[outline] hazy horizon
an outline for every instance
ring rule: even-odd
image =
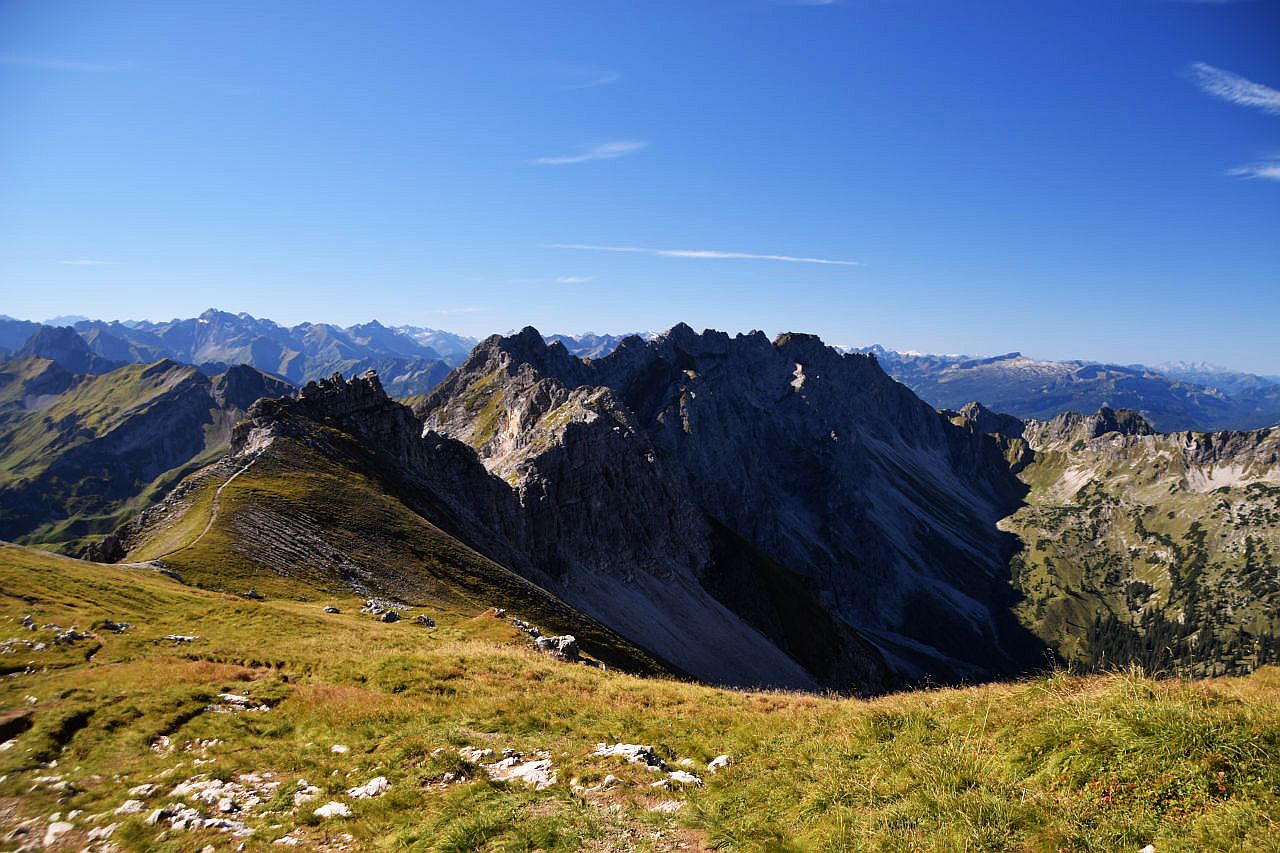
[[[889,350],[908,355],[929,355],[983,359],[1017,352],[1026,357],[1040,361],[1079,362],[1125,366],[1158,367],[1163,364],[1182,363],[1202,365],[1209,369],[1248,373],[1268,378],[1280,377],[1196,358],[1182,357],[1148,361],[1126,362],[1111,361],[1080,355],[1051,356],[1018,348],[995,348],[985,352],[944,352],[907,346],[901,347],[890,345],[880,340],[855,341],[833,340],[820,336],[825,344],[839,348],[869,348],[877,345]],[[388,328],[415,327],[481,340],[493,334],[513,335],[524,326],[490,330],[477,334],[462,333],[445,323],[431,324],[406,323],[375,317],[341,323],[320,319],[303,319],[285,323],[277,318],[211,307],[206,309],[237,315],[248,314],[257,320],[270,320],[285,329],[313,323],[346,327],[376,322]],[[649,329],[632,328],[619,330],[543,328],[534,325],[543,336],[562,335],[578,337],[588,335],[624,337],[631,334],[654,335],[664,333],[683,321],[677,320],[660,327]],[[185,317],[177,316],[158,319],[133,317],[129,318],[105,318],[80,315],[63,315],[41,319],[13,317],[2,313],[0,317],[58,326],[54,321],[137,322],[162,323],[199,317],[202,311]],[[732,335],[761,331],[772,340],[783,333],[810,333],[799,328],[773,329],[760,327],[737,329],[698,326],[687,323],[697,331],[717,331]]]

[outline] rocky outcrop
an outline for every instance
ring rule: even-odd
[[[1105,405],[1092,415],[1085,415],[1075,412],[1064,412],[1046,421],[1028,421],[1023,432],[1034,446],[1043,446],[1058,442],[1088,441],[1112,433],[1124,436],[1154,435],[1155,431],[1140,413],[1129,409],[1115,410]]]
[[[690,578],[792,655],[811,644],[796,623],[819,624],[822,617],[779,612],[763,594],[783,579],[823,617],[853,659],[879,656],[860,645],[855,628],[911,676],[972,677],[1018,666],[1025,638],[1003,622],[999,598],[1013,541],[994,526],[1024,491],[986,436],[956,428],[883,373],[871,356],[842,355],[808,335],[785,335],[772,342],[760,333],[732,336],[677,326],[650,342],[627,337],[606,357],[584,363],[530,329],[508,338],[489,338],[418,407],[429,430],[453,436],[473,447],[486,468],[511,484],[543,529],[553,532],[554,550],[535,555],[570,590],[589,585],[603,573],[631,584],[658,581],[666,588]],[[832,654],[807,656],[813,669]]]
[[[705,680],[723,683],[816,688],[821,682],[754,627],[716,600],[703,586],[695,570],[710,560],[710,525],[668,476],[654,473],[658,464],[646,439],[608,392],[570,391],[557,382],[536,378],[527,364],[516,364],[507,353],[481,346],[472,356],[478,365],[501,370],[501,393],[512,405],[492,405],[503,425],[500,434],[486,439],[491,470],[469,444],[448,437],[417,420],[407,408],[387,399],[374,375],[307,385],[296,400],[260,400],[237,432],[234,447],[247,447],[262,430],[303,438],[314,446],[333,440],[315,430],[316,423],[333,427],[375,454],[378,472],[406,505],[483,554],[540,585],[652,653]],[[838,672],[830,684],[843,689],[881,689],[886,675],[873,662],[856,674]],[[537,359],[573,358],[534,334],[515,344]],[[457,412],[457,424],[473,421],[488,404],[476,394],[468,413]]]

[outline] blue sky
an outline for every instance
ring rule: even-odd
[[[113,319],[186,317],[212,306],[288,322],[383,320],[482,334],[532,324],[547,332],[658,330],[683,320],[698,328],[814,331],[830,342],[981,355],[1018,349],[1033,355],[1131,362],[1194,358],[1280,374],[1280,4],[1271,0],[1180,2],[1176,0],[734,2],[82,3],[0,0],[0,313],[35,319],[70,313]]]

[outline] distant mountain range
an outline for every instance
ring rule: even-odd
[[[991,409],[1023,418],[1048,419],[1062,412],[1093,412],[1104,406],[1136,410],[1161,431],[1247,429],[1280,424],[1280,380],[1206,365],[1181,362],[1154,366],[1102,364],[1084,361],[1051,361],[1032,359],[1016,351],[987,358],[895,352],[875,345],[846,351],[874,355],[885,371],[936,407],[956,409],[975,399]]]
[[[127,363],[151,363],[163,359],[194,365],[211,376],[234,364],[247,364],[297,385],[337,373],[350,376],[376,369],[386,390],[394,396],[406,397],[424,394],[440,382],[451,368],[464,361],[478,340],[438,329],[403,325],[389,328],[376,321],[345,327],[322,323],[305,323],[288,327],[244,313],[234,314],[210,308],[197,317],[163,322],[93,320],[76,315],[57,317],[43,324],[0,315],[0,355],[42,355],[75,373],[98,374]],[[572,354],[586,358],[600,357],[613,350],[625,336],[585,334],[579,336],[551,335],[548,340],[559,340]],[[69,340],[64,330],[72,329],[87,345],[86,353]]]
[[[209,376],[243,363],[297,385],[338,373],[348,377],[376,369],[388,394],[399,398],[419,397],[433,390],[476,347],[477,339],[440,330],[407,325],[387,326],[376,321],[344,327],[317,322],[287,327],[243,313],[236,314],[210,309],[198,317],[160,322],[141,321],[109,322],[68,316],[43,324],[0,316],[0,357],[20,353],[51,358],[73,373],[97,374],[126,363],[152,363],[163,358],[197,366]],[[1153,365],[1038,360],[1016,352],[984,358],[900,352],[874,345],[842,349],[874,356],[887,373],[939,409],[957,409],[972,401],[1020,418],[1047,419],[1066,411],[1093,412],[1102,407],[1134,409],[1161,431],[1247,429],[1280,424],[1280,377],[1259,376],[1199,362],[1171,362]],[[550,334],[545,342],[561,344],[573,357],[604,359],[629,337],[652,340],[653,334],[623,335],[585,333],[580,335]],[[82,353],[64,333],[52,333],[53,328],[73,329],[88,349]]]

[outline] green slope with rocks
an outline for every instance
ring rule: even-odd
[[[1134,412],[1104,410],[1093,416],[1068,415],[1028,424],[1016,443],[1019,475],[1030,487],[1023,507],[1000,523],[1022,541],[1022,550],[1012,559],[1011,578],[1022,595],[1017,616],[1072,665],[1088,670],[1135,663],[1150,671],[1203,675],[1246,672],[1280,658],[1280,431],[1157,434]]]
[[[285,845],[322,850],[998,850],[1017,849],[1140,850],[1270,849],[1280,798],[1280,671],[1270,667],[1242,679],[1158,682],[1133,674],[1080,678],[1057,674],[1017,683],[900,694],[870,701],[799,694],[730,691],[563,662],[539,653],[513,623],[479,607],[431,607],[434,628],[408,618],[390,625],[360,611],[360,599],[298,584],[261,600],[188,586],[147,568],[91,564],[12,545],[0,550],[0,784],[0,842],[8,848],[120,850],[278,849]]]

